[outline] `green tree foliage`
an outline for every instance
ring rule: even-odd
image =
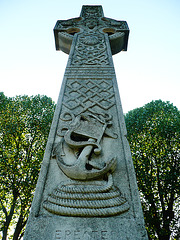
[[[26,96],[18,96],[14,98],[8,98],[2,93],[0,93],[0,220],[2,235],[2,240],[6,240],[8,235],[13,235],[8,238],[10,239],[17,240],[22,238],[27,220],[39,172],[49,131],[53,116],[55,105],[49,97],[45,96],[41,96],[39,95],[30,97]],[[13,229],[9,230],[13,224]]]
[[[180,113],[177,108],[168,102],[164,102],[158,99],[157,101],[153,101],[143,107],[132,110],[126,114],[125,118],[128,134],[128,140],[130,145],[140,193],[141,199],[146,225],[150,239],[169,240],[173,231],[177,236],[177,223],[178,211],[176,207],[178,206],[178,197],[180,189],[179,180],[179,174],[180,142]]]

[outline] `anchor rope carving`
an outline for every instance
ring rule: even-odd
[[[101,153],[101,149],[100,142],[104,134],[107,134],[106,130],[107,126],[112,124],[111,119],[113,118],[107,114],[97,114],[99,115],[91,114],[82,114],[76,117],[71,114],[64,113],[62,117],[64,119],[66,115],[66,118],[72,119],[72,120],[68,127],[66,132],[64,135],[64,139],[59,143],[61,146],[61,151],[57,151],[58,145],[56,147],[54,151],[57,157],[57,161],[58,165],[65,175],[72,179],[80,180],[84,180],[95,179],[109,172],[113,172],[116,167],[116,161],[117,163],[116,156],[106,162],[103,162],[103,166],[101,165],[95,164],[91,161],[89,161],[89,157],[93,152],[97,155]],[[68,145],[70,147],[74,149],[78,149],[84,147],[74,164],[69,165],[64,162],[63,157],[64,153],[62,145],[64,140]],[[91,172],[86,168],[87,164],[92,167]],[[66,129],[63,126],[62,129]]]
[[[98,162],[90,158],[95,158],[100,155],[102,150],[100,144],[103,137],[105,135],[112,138],[117,136],[114,134],[110,134],[106,131],[107,127],[112,125],[112,117],[107,114],[99,114],[85,113],[75,116],[74,114],[65,112],[59,118],[66,123],[58,129],[58,133],[61,138],[60,142],[54,147],[53,155],[55,155],[58,166],[62,171],[70,180],[68,181],[61,182],[59,186],[54,190],[52,194],[49,194],[47,199],[43,204],[44,208],[50,212],[58,215],[75,216],[84,216],[88,217],[118,215],[116,214],[124,212],[129,209],[129,205],[125,197],[123,196],[118,188],[114,186],[112,174],[116,167],[117,161],[116,157],[112,157],[111,159],[105,161],[99,158],[98,157]],[[75,162],[70,164],[65,162],[67,151],[64,150],[64,145],[67,145],[69,149],[74,149]]]
[[[95,193],[108,192],[113,186],[113,181],[111,173],[108,177],[108,181],[93,181],[93,183],[88,185],[87,182],[76,181],[68,181],[64,183],[61,183],[58,189],[62,189],[60,190],[67,193],[85,193],[83,192],[90,193]],[[78,189],[77,187],[78,185]]]
[[[112,175],[110,174],[108,177],[108,183],[101,186],[96,186],[101,183],[95,182],[96,185],[89,185],[86,181],[86,185],[79,181],[70,181],[65,183],[61,183],[58,187],[53,193],[49,195],[47,200],[43,204],[44,208],[53,213],[62,215],[75,216],[86,216],[86,217],[115,215],[126,211],[129,209],[129,205],[126,199],[121,194],[118,188],[113,185]],[[72,186],[74,182],[75,186]]]

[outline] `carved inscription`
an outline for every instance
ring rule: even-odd
[[[55,240],[72,240],[70,239],[77,240],[114,240],[118,238],[118,240],[127,240],[127,238],[125,237],[121,238],[118,231],[107,231],[106,229],[102,230],[93,230],[87,229],[89,230],[79,229],[68,229],[64,230],[56,230],[55,235]]]

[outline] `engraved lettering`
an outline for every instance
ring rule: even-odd
[[[80,235],[80,231],[79,230],[75,230],[74,233],[74,240],[80,240],[81,239]]]
[[[62,239],[62,231],[60,230],[56,230],[55,239]]]
[[[98,239],[98,231],[92,231],[92,235],[93,239],[94,240]]]
[[[89,231],[85,231],[83,235],[83,238],[81,239],[86,240],[91,240],[91,238],[88,232]]]
[[[71,231],[70,230],[66,230],[65,233],[65,239],[68,239],[71,234]]]
[[[125,240],[120,237],[119,233],[114,231],[100,230],[92,230],[90,229],[86,230],[74,229],[68,230],[70,229],[66,229],[64,230],[56,230],[55,235],[55,239],[58,240],[72,240],[70,239],[77,240],[116,240],[118,236],[118,239],[120,240]]]
[[[116,232],[112,231],[111,232],[111,236],[112,240],[114,240],[116,235]]]
[[[103,240],[108,239],[107,233],[109,232],[106,231],[101,231],[101,239]]]

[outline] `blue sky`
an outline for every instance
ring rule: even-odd
[[[180,13],[180,0],[128,0],[124,1],[120,0],[78,0],[74,1],[50,0],[0,0],[0,27],[1,31],[0,46],[0,91],[3,91],[7,96],[44,94],[51,97],[56,103],[68,57],[69,56],[62,52],[56,51],[54,42],[53,29],[55,24],[58,19],[67,19],[79,16],[82,5],[101,4],[103,8],[105,16],[119,20],[127,20],[130,30],[129,43],[127,52],[121,52],[113,57],[124,113],[135,108],[140,107],[153,100],[161,99],[164,101],[169,101],[180,109]]]

